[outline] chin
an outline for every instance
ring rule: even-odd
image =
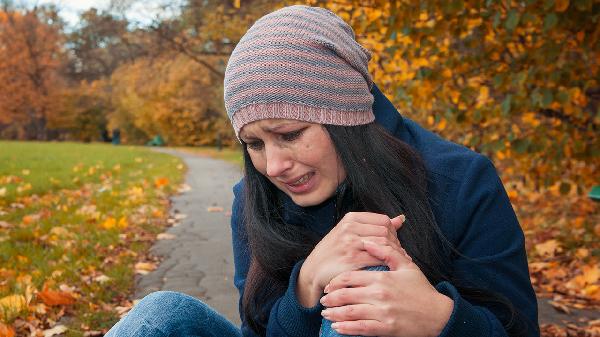
[[[302,207],[306,207],[315,206],[320,204],[329,198],[316,195],[312,196],[313,195],[289,195],[293,202],[297,205]]]

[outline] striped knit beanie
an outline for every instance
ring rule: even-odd
[[[352,28],[339,17],[327,9],[297,5],[277,10],[257,20],[241,39],[233,51],[226,68],[224,83],[224,97],[226,109],[237,136],[243,126],[254,121],[271,118],[292,119],[323,124],[346,125],[358,125],[370,123],[374,120],[372,108],[373,97],[370,92],[373,82],[367,66],[372,54],[356,42]]]

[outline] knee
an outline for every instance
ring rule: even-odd
[[[205,310],[208,307],[202,302],[195,298],[185,294],[173,291],[156,291],[146,296],[138,303],[134,307],[132,311],[142,312],[146,315],[159,316],[167,314],[172,314],[178,311],[190,312],[191,311],[196,311],[196,312]]]
[[[134,306],[130,312],[110,330],[107,336],[156,336],[185,335],[186,329],[192,330],[196,329],[195,322],[206,320],[205,318],[210,314],[209,307],[199,300],[185,294],[171,291],[157,291],[146,296],[138,303]]]

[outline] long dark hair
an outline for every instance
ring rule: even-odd
[[[398,232],[399,241],[430,282],[434,285],[442,281],[450,281],[459,291],[464,298],[478,304],[485,304],[498,308],[500,319],[511,336],[521,336],[525,331],[524,321],[508,300],[501,295],[470,287],[465,280],[459,280],[451,274],[451,260],[456,255],[460,255],[446,239],[437,225],[430,204],[427,191],[428,175],[422,159],[410,146],[396,138],[376,123],[357,126],[344,126],[324,125],[348,176],[336,196],[336,223],[346,213],[352,211],[365,211],[385,214],[391,217],[405,213],[407,221]],[[244,200],[244,222],[251,253],[251,263],[247,277],[242,301],[243,315],[250,328],[263,337],[266,333],[266,323],[269,317],[270,304],[285,292],[293,266],[300,260],[306,258],[321,238],[315,233],[304,227],[285,223],[283,216],[283,208],[276,187],[254,167],[244,145],[245,173]]]

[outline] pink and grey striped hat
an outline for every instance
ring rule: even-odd
[[[372,108],[373,97],[370,92],[373,82],[367,66],[372,54],[356,41],[353,29],[334,13],[324,8],[296,5],[277,10],[257,20],[241,39],[233,51],[226,68],[224,83],[224,97],[226,109],[237,136],[243,126],[254,121],[271,118],[293,119],[323,124],[346,125],[357,125],[371,123],[374,119]]]

